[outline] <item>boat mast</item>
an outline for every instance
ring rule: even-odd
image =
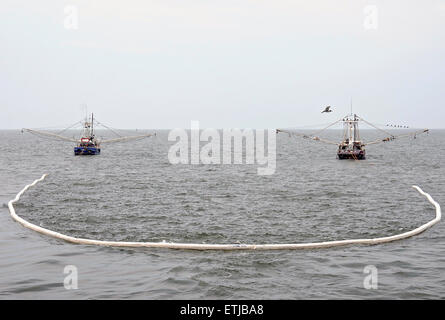
[[[85,117],[84,128],[82,136],[82,138],[87,138],[91,139],[93,136],[93,113],[91,117],[91,122],[89,122],[88,116]]]
[[[353,130],[354,128],[353,121],[352,123],[351,119],[348,119],[349,131],[349,146],[353,147],[354,138],[354,134]]]
[[[358,121],[359,121],[358,117],[354,114],[353,116],[352,114],[347,116],[343,119],[344,125],[344,144],[347,140],[347,144],[352,148],[355,142],[359,142],[360,138],[358,126]]]
[[[357,126],[356,117],[354,114],[354,142],[358,141],[357,140]]]

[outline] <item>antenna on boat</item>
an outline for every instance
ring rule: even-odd
[[[84,120],[85,118],[84,122],[87,122],[88,120],[88,108],[86,103],[85,102],[80,105],[80,106],[83,112],[84,110],[85,114],[85,116]]]
[[[352,98],[351,96],[350,103],[350,114],[352,115],[353,114],[352,111]]]

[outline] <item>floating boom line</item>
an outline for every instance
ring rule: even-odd
[[[27,185],[18,193],[14,199],[8,202],[8,207],[12,218],[21,224],[25,227],[45,235],[64,240],[68,242],[80,244],[105,246],[114,247],[138,247],[161,248],[199,250],[273,250],[296,249],[311,249],[335,247],[349,245],[358,244],[373,245],[405,239],[419,234],[430,228],[441,220],[441,209],[439,204],[427,193],[417,186],[413,186],[420,194],[425,196],[431,204],[433,204],[436,210],[436,215],[434,219],[412,230],[397,235],[375,238],[342,240],[311,243],[281,244],[206,244],[159,242],[132,242],[110,241],[99,240],[79,238],[66,235],[35,225],[18,216],[15,211],[13,204],[17,202],[26,190],[44,179],[48,174],[44,174],[41,178],[37,179],[32,183]]]

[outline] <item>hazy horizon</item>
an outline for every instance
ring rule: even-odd
[[[190,121],[199,120],[201,128],[285,128],[332,122],[349,113],[352,98],[354,112],[371,122],[406,125],[415,128],[445,129],[444,87],[445,61],[445,0],[414,1],[333,1],[324,0],[308,1],[272,0],[254,1],[216,0],[114,1],[67,1],[45,0],[37,2],[5,0],[0,8],[0,37],[2,45],[0,65],[1,108],[0,129],[41,128],[68,125],[83,118],[86,104],[99,120],[114,128],[143,128],[157,130],[172,128],[190,128]],[[321,109],[330,104],[335,112],[321,114]],[[371,12],[373,8],[377,10],[374,17]]]

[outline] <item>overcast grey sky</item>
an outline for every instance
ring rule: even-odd
[[[128,0],[124,1],[106,0],[38,1],[2,0],[0,7],[0,105],[1,111],[0,128],[45,127],[70,124],[83,118],[85,102],[101,122],[117,128],[159,128],[190,127],[190,120],[200,120],[201,127],[228,128],[238,127],[265,128],[288,127],[329,122],[348,114],[351,96],[356,113],[375,123],[393,123],[430,128],[445,127],[445,0],[408,1],[316,0],[299,1],[281,0]],[[371,17],[365,8],[375,4],[378,13],[377,30],[364,27]],[[77,8],[78,28],[69,28],[73,14],[70,4]],[[334,112],[330,114],[319,113],[325,105],[334,106]]]

